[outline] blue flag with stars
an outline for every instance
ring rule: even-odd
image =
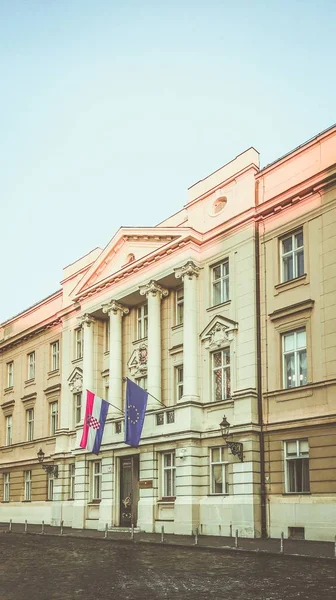
[[[125,422],[125,436],[124,443],[134,447],[138,447],[143,427],[148,397],[148,392],[143,389],[132,381],[127,378],[126,393]]]

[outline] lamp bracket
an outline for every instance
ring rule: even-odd
[[[230,441],[227,440],[226,443],[232,454],[233,455],[238,457],[241,462],[243,462],[243,443],[240,442]]]
[[[50,474],[54,475],[55,478],[58,478],[58,465],[42,465],[42,469],[48,474]]]

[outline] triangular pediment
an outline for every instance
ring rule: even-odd
[[[219,348],[232,341],[234,333],[238,328],[238,323],[228,318],[221,315],[215,315],[200,335],[201,341],[205,341],[208,348],[210,349]]]
[[[174,228],[121,228],[97,258],[76,286],[72,293],[74,295],[81,293],[118,273],[127,270],[144,261],[146,257],[150,257],[163,247],[172,243],[178,238],[185,235],[185,230]]]
[[[68,382],[70,389],[73,393],[78,393],[82,392],[83,382],[83,371],[81,367],[76,366],[68,378]]]

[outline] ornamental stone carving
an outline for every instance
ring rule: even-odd
[[[136,348],[134,349],[127,364],[128,367],[132,376],[139,375],[146,375],[147,371],[148,353],[148,349],[147,344],[141,344]]]
[[[74,393],[81,393],[83,389],[83,370],[78,367],[76,367],[71,374],[68,379],[69,387],[71,392]]]
[[[211,321],[205,329],[201,334],[201,340],[205,342],[205,347],[209,350],[215,350],[224,346],[233,341],[234,335],[238,328],[238,324],[235,322],[225,318],[221,316],[215,316]]]
[[[197,266],[194,262],[190,260],[186,264],[181,267],[176,268],[174,269],[176,279],[181,278],[183,281],[184,277],[186,277],[192,281],[193,277],[198,277],[200,272],[201,268]]]
[[[144,284],[146,285],[139,286],[140,295],[144,295],[148,298],[148,295],[152,295],[154,297],[158,295],[160,296],[160,298],[168,296],[169,292],[169,291],[160,286],[156,281],[152,280],[148,282],[150,283]]]
[[[85,314],[77,318],[77,323],[78,321],[79,326],[87,325],[89,328],[95,321],[95,319],[90,314],[86,313]]]
[[[109,302],[102,305],[102,312],[109,315],[111,312],[115,315],[119,313],[117,312],[120,312],[121,316],[129,314],[129,309],[113,299]]]

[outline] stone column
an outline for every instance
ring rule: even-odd
[[[81,418],[84,418],[86,402],[86,390],[95,391],[93,388],[94,386],[94,332],[93,330],[95,319],[88,314],[84,314],[83,316],[78,318],[78,323],[82,326],[83,330],[83,390],[82,413]]]
[[[193,397],[198,399],[199,394],[198,383],[199,371],[198,362],[199,346],[198,323],[198,300],[197,279],[200,271],[200,267],[196,266],[192,261],[188,261],[185,265],[174,270],[176,278],[182,278],[184,285],[184,306],[183,329],[183,396]]]
[[[115,406],[111,407],[111,411],[120,417],[121,415],[120,411],[113,408],[122,409],[122,317],[129,313],[129,309],[123,306],[113,299],[110,302],[102,305],[102,309],[104,313],[109,315],[110,325],[109,350],[109,396],[108,400]]]
[[[149,283],[139,287],[140,294],[146,296],[148,303],[148,354],[147,369],[148,391],[152,396],[161,401],[161,298],[168,296],[168,292],[152,279]],[[160,407],[150,395],[148,398],[148,405],[153,408]]]

